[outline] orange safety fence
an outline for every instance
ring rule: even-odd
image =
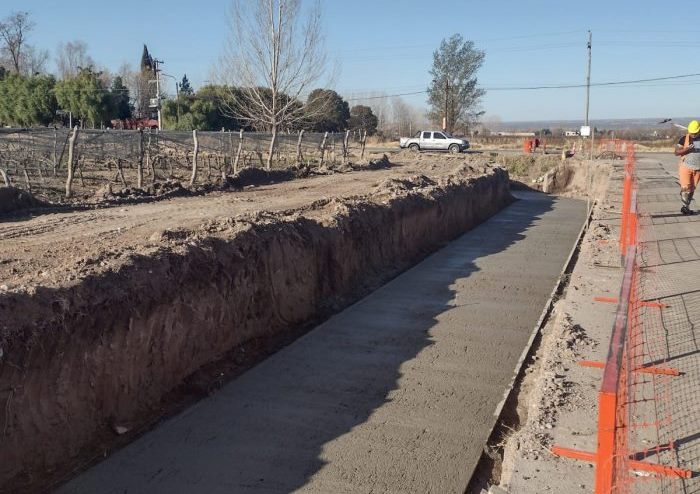
[[[683,432],[674,424],[679,414],[675,413],[673,385],[680,373],[668,364],[668,348],[668,332],[663,330],[663,318],[668,306],[653,289],[659,284],[650,275],[647,242],[640,242],[640,221],[635,153],[632,143],[626,142],[620,145],[614,144],[616,150],[625,152],[619,245],[624,271],[619,297],[613,301],[618,303],[606,362],[581,362],[586,366],[604,368],[598,399],[597,450],[590,452],[555,446],[551,451],[557,455],[595,463],[595,494],[657,492],[700,492],[700,490],[687,490],[684,480],[696,476],[694,471],[679,466],[679,438],[674,436],[679,433],[690,438],[698,422],[693,423],[692,413],[681,412],[682,420],[689,422]],[[645,241],[651,234],[652,228],[645,228]],[[642,219],[647,227],[650,220],[648,216]]]

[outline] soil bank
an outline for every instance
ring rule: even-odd
[[[100,269],[73,282],[0,292],[0,401],[3,405],[0,453],[0,490],[16,492],[36,487],[36,477],[62,469],[72,460],[100,449],[97,438],[139,425],[157,413],[163,396],[202,366],[220,358],[229,350],[250,339],[280,334],[337,311],[511,203],[507,173],[497,168],[486,168],[482,174],[463,167],[436,182],[424,176],[385,180],[364,196],[351,199],[326,199],[297,210],[213,219],[194,229],[164,229],[150,240],[159,246],[146,254],[132,252],[113,270]]]

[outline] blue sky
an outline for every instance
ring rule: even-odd
[[[459,32],[486,52],[486,61],[478,76],[485,88],[585,83],[587,29],[593,32],[592,83],[658,77],[700,72],[694,65],[698,33],[690,10],[687,18],[677,13],[692,4],[666,4],[656,1],[625,2],[621,1],[454,1],[323,0],[326,41],[330,58],[337,60],[341,69],[334,87],[347,97],[373,92],[404,93],[425,89],[433,51],[443,38]],[[185,1],[150,0],[110,2],[82,0],[2,0],[0,18],[15,10],[28,10],[37,25],[28,42],[53,53],[59,42],[80,39],[88,44],[91,57],[114,71],[125,61],[137,65],[145,42],[153,55],[165,61],[164,70],[180,78],[185,72],[196,87],[207,81],[226,37],[226,10],[229,0]],[[700,114],[700,98],[696,98],[700,77],[626,87],[592,88],[590,119],[649,117]],[[489,116],[506,121],[584,118],[584,88],[535,91],[488,91],[483,106]],[[405,96],[404,100],[414,105],[425,106],[425,95]]]

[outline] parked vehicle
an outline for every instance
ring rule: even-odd
[[[467,140],[453,137],[450,133],[442,131],[420,131],[410,138],[400,138],[399,144],[402,149],[407,148],[413,151],[430,150],[448,151],[451,153],[457,153],[465,151],[469,148],[469,143]]]

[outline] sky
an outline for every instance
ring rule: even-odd
[[[593,31],[591,83],[632,80],[700,73],[693,63],[698,32],[690,12],[686,22],[677,14],[679,7],[655,1],[590,0],[586,2],[560,1],[456,1],[322,0],[326,50],[338,68],[332,87],[349,100],[371,94],[406,94],[424,90],[430,82],[429,72],[433,52],[443,39],[458,33],[486,52],[485,63],[477,74],[480,85],[488,90],[482,104],[486,120],[519,121],[584,119],[586,89],[502,90],[507,87],[585,84],[588,30]],[[231,0],[122,0],[118,3],[93,0],[3,0],[0,6],[0,19],[15,10],[28,10],[36,25],[27,42],[54,54],[59,43],[78,39],[87,42],[90,56],[100,65],[116,71],[123,62],[138,65],[144,42],[153,56],[164,61],[163,71],[180,79],[185,72],[196,89],[209,81],[227,37],[227,10]],[[661,117],[700,114],[700,98],[696,98],[700,76],[672,80],[591,88],[590,119]],[[425,94],[403,95],[405,101],[417,107],[427,107]],[[173,82],[167,79],[170,90],[174,94]]]

